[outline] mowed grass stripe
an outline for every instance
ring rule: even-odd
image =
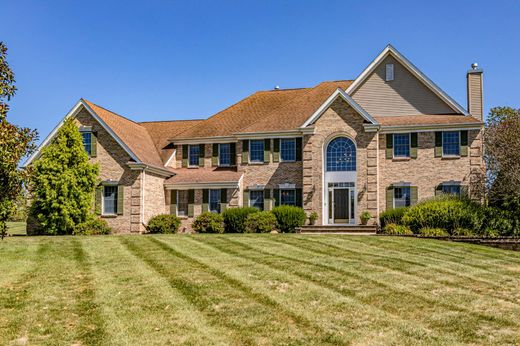
[[[320,263],[312,260],[304,260],[301,258],[310,257],[314,257],[311,253],[295,249],[292,257],[286,254],[291,252],[283,242],[283,238],[279,238],[279,242],[269,244],[268,237],[257,238],[249,244],[252,248],[261,251],[267,256],[278,256],[285,259],[293,261],[295,266],[305,264],[322,271],[326,270],[339,273],[359,279],[359,285],[367,284],[379,286],[391,295],[406,297],[406,305],[409,309],[401,313],[406,313],[412,311],[420,311],[423,313],[413,318],[423,317],[431,320],[430,314],[439,314],[450,319],[450,325],[462,323],[467,326],[473,326],[472,330],[475,334],[479,327],[491,324],[497,327],[517,327],[517,324],[511,319],[504,317],[473,310],[472,308],[467,307],[471,302],[467,301],[462,305],[455,301],[445,302],[446,296],[441,299],[431,292],[422,292],[419,294],[412,290],[407,286],[400,283],[404,280],[385,281],[379,277],[387,274],[383,273],[373,273],[368,268],[354,269],[350,265],[349,269],[345,269],[341,265]],[[228,240],[247,244],[247,237],[228,238]],[[386,299],[381,302],[386,305]],[[446,324],[441,319],[441,325]],[[465,333],[470,329],[466,328]],[[258,249],[260,245],[263,249]],[[327,272],[327,276],[332,275]]]
[[[341,340],[327,340],[328,335],[324,336],[317,331],[302,325],[301,319],[297,316],[291,316],[283,308],[273,303],[270,298],[251,292],[249,288],[236,281],[155,239],[147,236],[143,242],[130,237],[120,239],[130,250],[168,280],[170,284],[181,292],[189,302],[205,315],[212,324],[225,328],[236,344],[289,343],[342,343]],[[180,237],[176,237],[176,241],[183,246],[184,240]]]
[[[147,264],[130,252],[127,247],[123,245],[118,237],[83,237],[82,243],[91,263],[91,267],[95,284],[97,288],[96,295],[106,321],[105,327],[107,336],[104,344],[121,345],[138,345],[143,343],[158,345],[179,345],[183,344],[194,345],[229,345],[233,341],[226,336],[227,331],[210,325],[205,316],[192,306],[179,291],[172,287],[168,281]]]

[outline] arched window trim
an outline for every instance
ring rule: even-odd
[[[326,172],[345,171],[356,171],[356,147],[354,143],[350,138],[346,137],[336,137],[329,142],[326,149]]]

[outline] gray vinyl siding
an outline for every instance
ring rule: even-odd
[[[393,57],[389,56],[384,60],[355,92],[352,98],[357,102],[370,114],[374,116],[394,116],[428,114],[450,114],[456,112],[429,89]],[[394,64],[394,80],[387,82],[385,81],[386,69],[386,64]]]

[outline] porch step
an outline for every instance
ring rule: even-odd
[[[337,234],[376,234],[376,226],[372,225],[359,225],[337,226],[332,225],[322,226],[307,225],[296,229],[297,233],[308,234],[318,233]]]

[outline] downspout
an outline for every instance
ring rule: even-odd
[[[376,161],[377,159],[376,166],[376,205],[376,222],[379,227],[380,225],[380,191],[379,187],[380,183],[379,164],[380,164],[379,155],[380,150],[379,141],[379,134],[380,130],[379,129],[376,133]]]
[[[140,222],[143,226],[144,224],[144,213],[145,207],[144,209],[145,199],[145,191],[144,187],[145,183],[145,174],[146,176],[145,168],[143,168],[141,176],[141,199],[140,218]]]

